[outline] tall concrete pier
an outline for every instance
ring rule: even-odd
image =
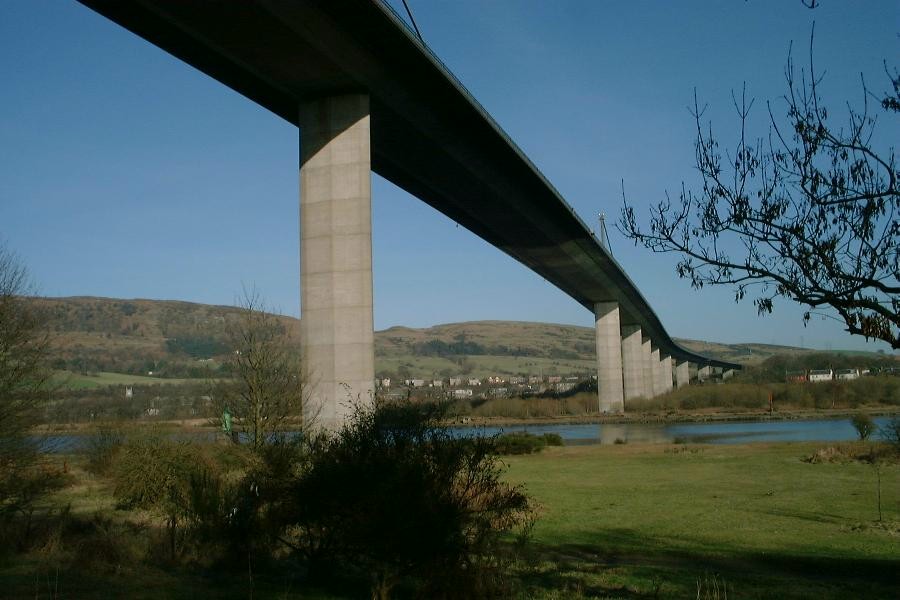
[[[661,387],[662,393],[667,393],[671,391],[673,387],[673,368],[671,355],[662,355],[661,360]]]
[[[303,372],[309,393],[304,417],[315,417],[319,426],[334,429],[344,422],[353,402],[371,402],[374,384],[374,346],[371,221],[371,175],[369,100],[367,95],[355,94],[329,97],[301,104],[299,108],[300,156],[301,347],[303,358]]]
[[[712,368],[708,365],[698,366],[698,381],[703,382],[711,378]]]
[[[621,330],[622,338],[622,352],[624,395],[625,400],[643,397],[645,393],[644,384],[644,372],[641,330],[640,326],[634,325],[624,325]]]
[[[653,397],[657,396],[663,393],[662,388],[662,366],[660,360],[660,350],[651,345],[651,361],[652,381]]]
[[[597,382],[600,412],[611,413],[624,412],[624,394],[622,372],[622,345],[618,304],[614,302],[602,302],[594,305],[598,376]]]
[[[680,388],[689,384],[690,378],[690,365],[688,361],[680,360],[676,359],[675,374],[676,387]]]
[[[642,342],[641,346],[642,356],[643,378],[644,397],[648,399],[655,397],[654,374],[652,364],[652,343],[649,337],[642,337]]]

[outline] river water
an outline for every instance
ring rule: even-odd
[[[499,427],[475,427],[459,428],[460,433],[466,435],[492,435],[497,433],[523,431],[534,434],[555,433],[560,435],[567,444],[613,444],[617,441],[632,443],[686,443],[739,444],[753,442],[848,441],[857,439],[856,431],[848,419],[820,419],[822,420],[719,422],[655,424],[639,423],[617,424],[585,424],[515,425]],[[877,427],[883,427],[889,419],[885,416],[874,419]]]
[[[619,424],[563,424],[468,427],[456,427],[452,430],[458,435],[492,435],[500,433],[522,431],[538,435],[549,433],[559,434],[567,445],[594,444],[635,443],[684,443],[739,444],[752,442],[847,441],[858,439],[849,419],[820,419],[815,420],[765,421],[745,421],[656,424],[639,423]],[[40,447],[49,452],[75,452],[87,446],[91,435],[74,435],[64,434],[47,436],[39,440]],[[215,433],[206,431],[186,434],[171,434],[174,439],[208,442],[217,438]],[[874,419],[878,427],[884,426],[889,419],[885,416]]]

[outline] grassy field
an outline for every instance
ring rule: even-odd
[[[900,580],[900,464],[881,467],[883,520],[878,522],[875,469],[859,462],[813,464],[802,462],[823,444],[757,444],[740,446],[621,445],[548,448],[543,454],[508,458],[508,479],[523,484],[541,506],[531,545],[515,568],[523,586],[521,598],[696,598],[698,578],[726,586],[728,599],[794,598],[836,599],[849,598],[895,598]],[[147,598],[250,597],[249,575],[240,568],[210,571],[194,566],[164,566],[146,554],[147,522],[140,515],[114,510],[110,482],[80,470],[80,458],[69,458],[73,481],[50,500],[56,507],[70,506],[74,515],[99,523],[75,542],[50,541],[37,551],[0,558],[0,597]],[[305,589],[290,564],[275,564],[253,576],[253,598],[306,598],[355,597]],[[118,540],[112,547],[106,538]]]
[[[203,379],[165,378],[106,372],[100,372],[95,375],[83,375],[66,371],[55,373],[54,380],[58,384],[70,389],[87,389],[112,385],[143,385],[166,384],[180,384],[206,381]]]
[[[541,374],[545,376],[555,374],[567,375],[589,373],[597,367],[595,361],[588,359],[558,359],[538,357],[524,357],[489,355],[466,355],[465,360],[468,372],[464,377],[484,378],[493,375],[516,375]],[[376,373],[399,373],[404,366],[413,378],[445,378],[442,373],[450,373],[454,376],[460,376],[461,370],[459,365],[450,358],[434,356],[417,356],[409,354],[387,356],[376,355]]]
[[[525,485],[543,507],[533,533],[539,571],[526,576],[535,597],[696,597],[697,578],[716,576],[728,586],[728,598],[894,598],[900,584],[900,471],[896,463],[881,472],[883,522],[877,523],[876,474],[872,466],[860,463],[812,464],[801,461],[821,444],[742,445],[681,447],[664,445],[550,448],[541,455],[510,458],[510,478]]]

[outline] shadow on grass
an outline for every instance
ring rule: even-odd
[[[120,598],[155,600],[162,598],[176,600],[206,598],[242,600],[249,597],[315,600],[332,600],[364,597],[368,588],[355,581],[335,581],[327,585],[317,584],[298,576],[296,566],[289,561],[273,564],[251,576],[239,568],[200,569],[188,566],[164,567],[142,564],[127,568],[96,571],[74,568],[70,565],[57,565],[31,557],[18,560],[14,565],[0,563],[0,598],[32,598],[36,600],[63,598],[95,599]]]
[[[747,552],[732,548],[710,548],[708,552],[679,549],[680,540],[639,536],[629,530],[613,529],[597,533],[593,543],[552,545],[532,544],[526,556],[532,567],[521,572],[522,581],[535,597],[555,591],[575,591],[577,597],[649,598],[692,597],[696,594],[697,579],[709,573],[720,577],[740,592],[736,597],[749,598],[781,597],[794,598],[894,597],[900,583],[900,558],[847,558],[835,556],[815,556],[786,553]]]
[[[812,522],[828,524],[842,525],[847,523],[848,519],[846,515],[836,515],[823,513],[816,511],[812,511],[790,510],[774,508],[768,508],[759,512],[779,517],[784,517]]]

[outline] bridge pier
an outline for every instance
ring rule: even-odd
[[[649,337],[642,337],[641,351],[642,355],[643,379],[644,397],[648,399],[655,397],[654,384],[654,380],[652,364],[652,343]]]
[[[667,393],[671,391],[673,387],[673,379],[672,358],[668,355],[663,355],[661,358],[661,393]]]
[[[301,140],[300,193],[301,333],[302,371],[308,393],[303,419],[325,428],[339,428],[351,411],[353,402],[371,403],[374,384],[374,344],[371,223],[371,174],[369,96],[363,93],[322,98],[299,106],[299,125]]]
[[[659,396],[662,392],[662,367],[660,359],[660,350],[653,347],[651,341],[651,363],[652,375],[653,397]]]
[[[636,325],[623,325],[621,329],[622,340],[621,345],[623,369],[624,401],[644,396],[644,380],[641,327]]]
[[[676,387],[680,388],[689,384],[690,378],[690,364],[688,361],[676,360],[675,375]]]
[[[703,365],[698,368],[698,381],[703,382],[711,378],[711,367],[708,365]]]
[[[595,324],[595,334],[597,354],[597,376],[599,411],[603,413],[621,413],[624,409],[624,393],[622,363],[622,345],[619,311],[617,302],[603,302],[594,304]]]

